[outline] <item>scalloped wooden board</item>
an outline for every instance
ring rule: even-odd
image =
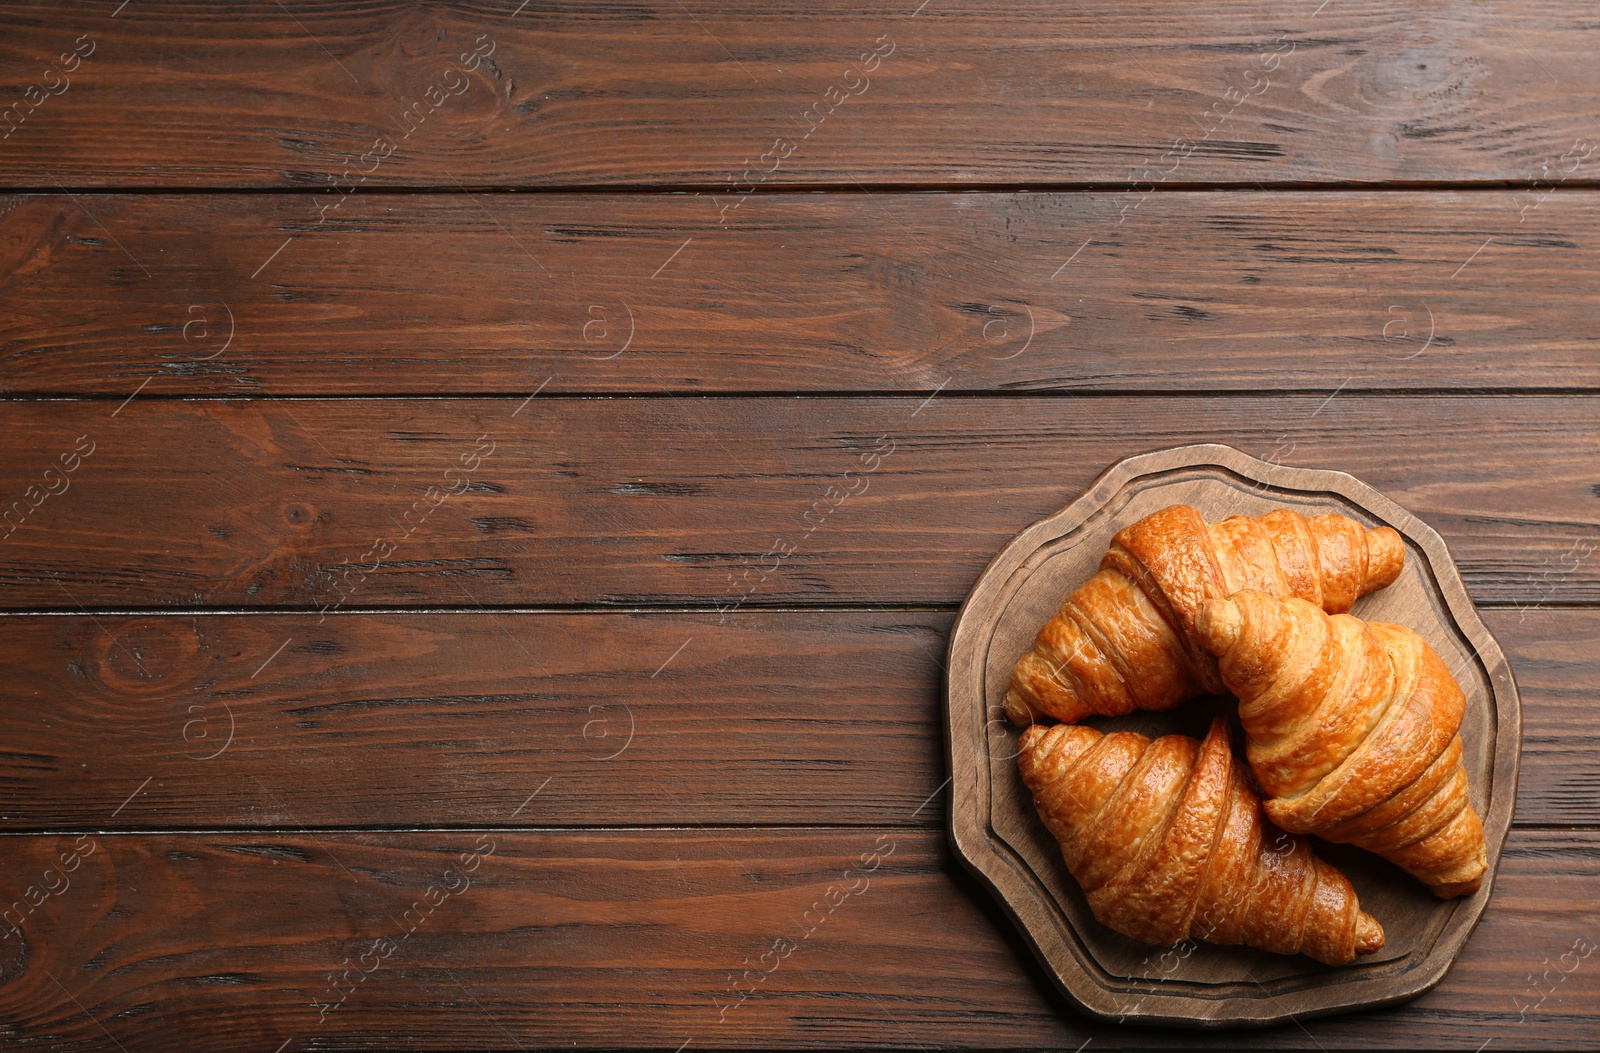
[[[1487,905],[1513,813],[1521,732],[1519,698],[1507,660],[1477,614],[1440,535],[1383,494],[1344,473],[1273,465],[1220,445],[1198,445],[1130,457],[1114,465],[1072,504],[1021,532],[985,568],[964,603],[952,632],[946,698],[947,739],[952,776],[950,834],[957,857],[991,890],[1063,992],[1086,1011],[1104,1019],[1193,1027],[1264,1026],[1331,1012],[1391,1004],[1415,997],[1440,983]],[[1352,614],[1408,625],[1423,636],[1453,670],[1468,699],[1462,732],[1473,803],[1484,820],[1490,865],[1480,892],[1453,901],[1437,900],[1405,872],[1359,849],[1316,841],[1317,852],[1348,874],[1365,908],[1385,925],[1386,948],[1349,966],[1329,968],[1307,958],[1201,944],[1185,957],[1124,937],[1096,921],[1035,811],[1013,761],[1020,729],[1008,724],[1001,707],[1011,670],[1064,598],[1093,574],[1114,533],[1143,516],[1175,502],[1194,505],[1209,521],[1286,506],[1308,515],[1334,510],[1371,525],[1388,524],[1406,539],[1406,565],[1397,582],[1358,601]],[[1104,730],[1133,729],[1153,736],[1177,731],[1202,736],[1212,714],[1232,705],[1232,699],[1198,699],[1167,713],[1140,713],[1095,723]]]

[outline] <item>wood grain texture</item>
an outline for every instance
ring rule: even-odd
[[[324,200],[294,194],[12,197],[0,233],[9,308],[0,322],[0,392],[192,394],[500,394],[606,392],[1041,390],[1174,391],[1600,387],[1600,308],[1573,275],[1600,270],[1600,194],[1539,190],[1461,193],[1021,194],[769,194],[747,204],[738,223],[719,227],[712,199],[693,195],[368,195],[349,199],[319,227]]]
[[[7,789],[1,828],[12,830],[252,827],[887,823],[942,827],[946,811],[939,711],[949,612],[739,612],[720,625],[715,614],[339,615],[318,624],[315,615],[0,618],[0,781]],[[1525,728],[1517,822],[1600,826],[1600,758],[1593,752],[1600,673],[1586,652],[1600,632],[1600,610],[1484,611],[1512,664],[1523,698]]]
[[[1483,611],[1485,622],[1507,650],[1524,701],[1524,723],[1519,791],[1519,820],[1531,821],[1534,813],[1562,816],[1550,822],[1600,827],[1600,781],[1586,770],[1581,755],[1593,752],[1594,734],[1581,733],[1590,745],[1569,750],[1562,745],[1570,739],[1559,729],[1580,727],[1589,721],[1599,689],[1584,686],[1590,677],[1600,676],[1600,664],[1594,661],[1594,641],[1600,638],[1600,617],[1592,625],[1581,625],[1594,617],[1590,612],[1559,612],[1552,610]]]
[[[319,623],[316,615],[0,618],[0,780],[7,788],[3,828],[249,826],[597,825],[882,822],[890,813],[929,826],[943,815],[937,710],[948,613],[833,613],[732,615],[608,614],[334,615]],[[110,820],[107,811],[147,778],[150,782]]]
[[[577,3],[427,5],[424,9],[363,2],[213,9],[167,0],[121,8],[109,3],[63,18],[44,2],[7,4],[0,64],[10,69],[11,132],[0,155],[0,181],[10,185],[305,186],[524,185],[671,183],[728,187],[767,183],[989,183],[1010,181],[1531,180],[1593,127],[1594,92],[1587,65],[1600,33],[1580,0],[1545,0],[1516,6],[1419,4],[1401,13],[1376,0],[1321,6],[1285,0],[1230,0],[1196,11],[1159,4],[1012,0],[978,9],[945,3],[679,4],[662,0],[603,8]]]
[[[1343,397],[1069,399],[590,399],[184,402],[161,401],[13,402],[0,408],[12,454],[0,468],[11,533],[0,540],[0,603],[11,608],[244,605],[336,609],[373,606],[695,603],[727,608],[843,602],[956,604],[1002,542],[1071,499],[1110,463],[1132,453],[1196,442],[1223,442],[1272,462],[1343,469],[1385,492],[1445,535],[1476,601],[1556,605],[1600,599],[1595,468],[1600,442],[1595,400],[1584,398]],[[57,463],[90,445],[72,473]]]
[[[77,846],[76,871],[50,879],[56,888],[1,945],[0,1013],[12,1041],[59,1047],[104,1045],[108,1033],[128,1051],[165,1048],[174,1030],[210,1049],[530,1048],[555,1045],[677,1047],[961,1045],[1036,1048],[1171,1048],[1171,1032],[1091,1023],[1043,994],[1032,964],[976,890],[955,874],[941,833],[853,829],[810,831],[604,831],[299,835],[147,835],[21,836],[6,839],[19,875],[43,874]],[[1573,945],[1594,947],[1600,898],[1600,841],[1593,832],[1516,831],[1508,848],[1492,907],[1444,985],[1416,1002],[1372,1017],[1331,1018],[1267,1031],[1185,1036],[1197,1048],[1415,1048],[1586,1048],[1600,977],[1594,958],[1579,959]],[[1561,954],[1578,963],[1561,980]]]
[[[45,1050],[656,1048],[1171,1048],[1172,1032],[1093,1023],[1058,997],[1008,918],[947,850],[939,696],[952,610],[999,546],[1131,452],[1217,440],[1271,461],[1352,471],[1441,530],[1518,677],[1526,714],[1518,810],[1489,910],[1442,987],[1394,1010],[1187,1039],[1197,1048],[1592,1048],[1600,984],[1600,760],[1595,753],[1600,561],[1595,273],[1600,240],[1599,23],[1579,0],[1148,2],[855,3],[288,0],[230,7],[176,0],[0,3],[0,909],[0,1043]],[[740,979],[784,935],[800,942],[771,977]],[[864,890],[847,891],[874,849],[893,845]],[[360,958],[387,937],[393,952],[363,981]]]

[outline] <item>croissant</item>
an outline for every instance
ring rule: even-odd
[[[1015,723],[1028,724],[1043,714],[1071,724],[1093,714],[1120,715],[1135,709],[1164,710],[1201,693],[1218,693],[1223,689],[1214,658],[1193,638],[1194,619],[1201,602],[1248,588],[1306,599],[1333,613],[1348,610],[1357,598],[1396,580],[1405,554],[1400,536],[1388,526],[1371,529],[1337,513],[1306,517],[1284,508],[1255,517],[1233,516],[1208,526],[1196,509],[1175,504],[1141,519],[1117,533],[1097,573],[1070,597],[1039,632],[1031,651],[1016,664],[1003,705]]]
[[[1217,718],[1203,743],[1179,734],[1153,740],[1132,732],[1105,734],[1084,725],[1036,725],[1023,732],[1018,763],[1042,820],[1059,842],[1068,869],[1082,886],[1095,917],[1108,926],[1135,939],[1166,945],[1193,938],[1221,944],[1242,944],[1283,954],[1303,953],[1327,964],[1344,964],[1384,946],[1381,924],[1360,909],[1355,892],[1343,874],[1314,855],[1306,841],[1277,830],[1265,819],[1259,798],[1242,766],[1235,762],[1222,718]]]
[[[1414,875],[1442,898],[1476,892],[1487,865],[1483,826],[1470,801],[1459,730],[1465,707],[1464,694],[1438,655],[1415,633],[1402,626],[1328,614],[1310,603],[1246,591],[1228,599],[1210,601],[1201,607],[1197,626],[1207,649],[1220,657],[1220,672],[1229,689],[1237,694],[1249,761],[1266,795],[1266,813],[1286,830],[1351,843],[1377,853]]]

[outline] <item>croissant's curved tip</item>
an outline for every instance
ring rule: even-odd
[[[1371,954],[1381,949],[1385,944],[1385,934],[1380,923],[1374,917],[1360,910],[1357,920],[1355,938],[1355,951],[1357,955]]]
[[[1203,645],[1214,655],[1222,656],[1234,646],[1243,630],[1243,617],[1238,605],[1231,599],[1212,599],[1204,602],[1199,609],[1196,620],[1196,630]]]
[[[1009,688],[1004,698],[1003,707],[1009,719],[1018,726],[1027,726],[1035,723],[1040,719],[1040,715],[1035,713],[1033,708],[1014,687]]]
[[[1035,724],[1030,726],[1023,732],[1018,741],[1019,754],[1030,752],[1037,746],[1039,742],[1048,732],[1048,727],[1040,724]]]
[[[1473,894],[1481,888],[1482,878],[1481,873],[1469,879],[1455,882],[1443,882],[1429,885],[1430,891],[1436,896],[1442,899],[1449,899]]]
[[[1368,571],[1362,592],[1366,593],[1392,584],[1398,577],[1403,567],[1405,550],[1402,536],[1390,526],[1380,526],[1366,530],[1367,565]]]

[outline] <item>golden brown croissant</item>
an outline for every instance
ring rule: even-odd
[[[1234,516],[1208,526],[1196,509],[1176,504],[1145,517],[1117,533],[1095,576],[1077,590],[1039,632],[1031,651],[1016,664],[1004,705],[1012,720],[1022,725],[1046,715],[1071,724],[1093,714],[1118,715],[1135,709],[1164,710],[1200,693],[1222,691],[1215,660],[1193,636],[1194,619],[1201,602],[1249,588],[1308,600],[1331,612],[1347,611],[1358,597],[1393,582],[1403,565],[1404,549],[1399,535],[1389,527],[1369,529],[1343,515],[1327,514],[1308,518],[1284,508],[1256,517]]]
[[[1438,655],[1418,635],[1405,627],[1326,613],[1310,603],[1247,591],[1202,605],[1197,627],[1208,649],[1220,657],[1221,677],[1240,700],[1239,715],[1247,736],[1247,757],[1266,795],[1266,813],[1283,828],[1365,847],[1410,872],[1442,898],[1477,891],[1487,864],[1482,822],[1470,803],[1459,732],[1465,705],[1463,693]]]
[[[1023,732],[1018,764],[1042,819],[1060,843],[1066,865],[1082,887],[1097,919],[1123,934],[1152,943],[1169,944],[1192,938],[1223,944],[1243,944],[1278,953],[1303,953],[1327,964],[1344,964],[1384,946],[1380,923],[1360,909],[1353,887],[1341,873],[1315,856],[1306,840],[1276,830],[1264,817],[1259,798],[1242,766],[1235,762],[1222,718],[1216,719],[1204,743],[1179,734],[1153,740],[1129,731],[1105,735],[1087,726],[1036,725]]]

